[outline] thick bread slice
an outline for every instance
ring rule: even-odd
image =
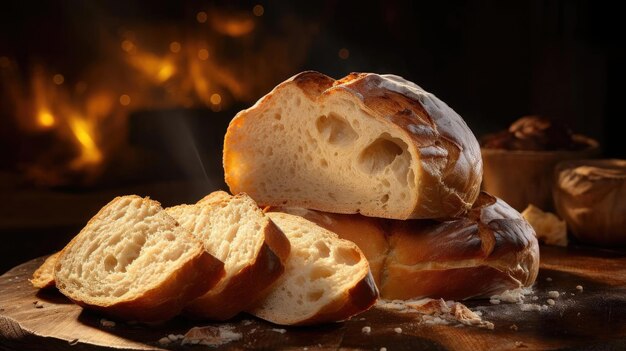
[[[474,205],[473,209],[462,217],[444,221],[422,220],[399,221],[371,218],[358,215],[347,215],[326,213],[298,208],[268,208],[267,211],[280,211],[300,215],[338,234],[341,238],[353,241],[362,249],[372,268],[373,276],[383,299],[412,299],[426,297],[453,299],[464,299],[490,296],[511,289],[532,285],[537,277],[539,265],[539,247],[532,228],[518,212],[501,200],[482,192]]]
[[[216,192],[209,195],[194,205],[184,205],[168,208],[167,212],[175,218],[197,238],[204,244],[205,249],[225,263],[226,275],[213,289],[189,304],[185,311],[192,316],[217,320],[226,320],[247,309],[258,300],[283,272],[290,249],[289,241],[276,225],[270,220],[250,197],[244,194],[231,196],[224,192]]]
[[[302,325],[341,321],[366,310],[374,304],[378,296],[378,292],[374,282],[366,259],[360,249],[350,241],[339,239],[337,235],[301,217],[283,213],[267,213],[270,217],[288,237],[292,246],[292,252],[288,260],[285,273],[264,299],[249,312],[256,316],[276,324],[287,325]]]
[[[56,252],[48,257],[46,259],[42,265],[33,273],[33,277],[30,280],[31,283],[35,288],[42,289],[55,286],[54,273],[54,268],[55,264],[60,252]]]
[[[158,202],[136,196],[124,196],[116,198],[100,210],[81,231],[61,252],[55,265],[54,276],[57,287],[62,293],[80,305],[120,318],[144,322],[159,322],[177,315],[188,302],[203,294],[216,284],[224,274],[223,263],[205,251],[200,243],[163,210]]]
[[[226,133],[223,158],[226,181],[233,193],[245,192],[262,205],[293,206],[337,213],[360,213],[367,216],[396,219],[449,217],[465,212],[477,198],[482,178],[482,161],[478,142],[462,118],[443,102],[411,82],[397,76],[366,73],[352,74],[338,81],[317,72],[303,72],[283,82],[249,109],[240,112],[231,122]]]

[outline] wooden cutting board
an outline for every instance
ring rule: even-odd
[[[119,350],[200,349],[202,346],[183,345],[178,341],[163,346],[157,341],[170,334],[184,334],[195,326],[211,326],[242,334],[242,338],[214,347],[203,347],[210,349],[323,350],[379,350],[384,347],[389,351],[400,350],[506,350],[563,349],[626,350],[626,254],[592,249],[541,247],[541,269],[534,289],[537,300],[530,303],[546,304],[549,291],[559,291],[561,296],[555,299],[556,304],[542,311],[523,311],[518,304],[492,304],[488,301],[473,301],[465,303],[472,309],[482,311],[483,319],[493,322],[496,327],[492,330],[456,325],[429,325],[423,322],[421,315],[414,313],[401,313],[375,308],[344,323],[314,327],[284,328],[244,315],[229,323],[196,323],[180,318],[163,325],[149,327],[118,322],[115,326],[101,326],[101,316],[83,310],[69,301],[54,289],[40,292],[30,286],[28,279],[44,258],[33,260],[16,267],[0,277],[0,349],[13,350]],[[372,329],[369,335],[361,332],[366,325]],[[44,306],[38,309],[34,301],[38,301]],[[582,293],[576,289],[577,284],[583,287]],[[401,333],[395,332],[394,328],[402,328]]]

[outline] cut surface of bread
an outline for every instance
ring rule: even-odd
[[[532,285],[537,277],[539,266],[539,247],[532,228],[519,213],[503,201],[482,192],[471,211],[461,217],[443,221],[425,220],[413,220],[403,221],[373,218],[356,215],[335,214],[297,208],[271,207],[267,211],[280,211],[302,216],[338,234],[341,238],[353,241],[359,246],[370,263],[374,279],[380,291],[381,297],[387,299],[414,299],[426,297],[450,299],[464,299],[490,296],[508,290]]]
[[[397,76],[366,73],[352,74],[337,81],[318,72],[303,72],[283,82],[249,109],[240,112],[231,122],[226,133],[223,158],[226,181],[233,193],[246,192],[261,205],[293,206],[337,213],[360,213],[367,216],[396,219],[449,217],[462,213],[469,209],[478,195],[482,176],[482,161],[478,142],[462,118],[443,102],[413,83]]]
[[[159,322],[177,315],[188,302],[204,293],[217,283],[224,274],[223,263],[205,251],[203,245],[163,210],[158,202],[136,196],[118,197],[102,208],[61,252],[56,261],[54,275],[57,287],[62,293],[77,303],[116,317],[143,322]]]
[[[185,311],[192,316],[217,320],[228,319],[243,311],[259,299],[265,291],[284,272],[284,263],[287,259],[290,247],[288,239],[263,212],[249,196],[242,194],[231,196],[224,192],[214,192],[193,205],[184,205],[168,208],[166,211],[202,242],[207,251],[225,263],[226,275],[213,289],[189,304]]]
[[[54,273],[54,268],[58,255],[59,257],[60,251],[48,256],[42,265],[33,273],[33,277],[30,280],[31,283],[35,288],[42,289],[55,286]]]
[[[290,239],[292,250],[284,274],[266,297],[249,312],[256,316],[276,324],[287,325],[301,325],[341,321],[366,310],[376,302],[378,292],[370,272],[368,263],[361,251],[354,243],[341,239],[335,234],[299,216],[276,212],[267,214]]]

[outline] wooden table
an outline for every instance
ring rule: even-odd
[[[120,349],[143,350],[182,349],[206,349],[325,350],[379,350],[384,346],[388,351],[403,350],[504,350],[565,349],[626,350],[626,254],[595,249],[542,247],[540,273],[534,288],[538,304],[546,304],[549,290],[567,293],[556,299],[556,304],[543,311],[522,311],[517,304],[492,304],[488,301],[473,301],[465,303],[472,309],[481,311],[484,319],[495,323],[495,328],[490,330],[467,326],[439,325],[426,325],[419,314],[409,313],[402,314],[375,308],[344,323],[316,327],[284,328],[245,315],[227,324],[196,323],[180,318],[163,325],[150,327],[118,323],[112,327],[102,327],[100,316],[81,309],[54,290],[39,292],[30,286],[28,279],[36,267],[42,262],[41,258],[20,265],[0,277],[0,349],[13,350],[105,350]],[[198,325],[231,326],[233,330],[242,334],[242,338],[217,347],[182,345],[178,341],[163,347],[158,340],[170,334],[184,334],[191,328]],[[371,327],[371,334],[362,333],[363,326]],[[34,301],[39,301],[44,307],[37,308]],[[576,289],[577,284],[583,287],[582,293]],[[398,327],[403,330],[400,334],[393,330]]]

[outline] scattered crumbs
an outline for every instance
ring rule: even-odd
[[[552,299],[547,299],[547,301],[546,301],[548,305],[552,306],[555,305],[555,301]]]
[[[364,321],[367,319],[363,317],[358,320],[360,321]]]
[[[496,305],[501,303],[501,300],[493,298],[491,300],[490,298],[490,303]]]
[[[234,326],[227,324],[225,325],[215,326],[193,327],[183,336],[182,345],[190,344],[195,345],[218,346],[237,340],[242,339],[242,334],[234,331]]]
[[[528,311],[541,311],[542,309],[542,307],[540,305],[536,304],[531,304],[523,303],[525,304],[521,304],[520,307],[521,311],[527,312]]]
[[[116,326],[116,323],[113,321],[111,321],[103,318],[101,319],[100,320],[100,324],[102,327],[106,327],[111,328]]]
[[[516,324],[512,324],[509,328],[509,329],[514,331],[518,331],[518,326]]]
[[[583,291],[583,286],[579,285],[578,286],[577,284],[576,289],[581,292]]]
[[[70,341],[68,341],[69,345],[73,346],[78,344],[79,340],[80,339],[76,338]]]
[[[255,333],[257,329],[255,326],[254,328],[253,328],[248,332],[251,334]]]
[[[271,330],[278,333],[284,334],[286,331],[286,329],[276,328],[272,328]]]
[[[385,347],[381,347],[379,351],[387,351],[387,348]]]
[[[546,280],[546,281],[551,282],[552,280],[552,278],[551,277],[547,277]]]
[[[173,334],[170,334],[166,337],[171,341],[177,341],[178,339],[178,337],[177,336]]]
[[[34,307],[39,309],[44,307],[43,303],[42,303],[39,301],[35,301],[34,303]]]
[[[446,301],[442,299],[432,299],[426,298],[415,300],[392,300],[394,301],[380,299],[377,303],[377,307],[401,313],[416,313],[420,314],[422,323],[429,325],[455,325],[459,324],[481,328],[493,329],[493,323],[481,319],[482,314],[471,310],[461,303],[453,301]]]
[[[394,332],[398,334],[401,334],[403,330],[401,329],[403,328],[396,327],[395,329],[394,327]]]
[[[506,290],[500,294],[494,295],[490,297],[490,302],[493,304],[499,304],[500,302],[513,303],[521,304],[524,300],[526,295],[532,294],[532,290],[529,288],[518,288],[516,289]],[[495,303],[491,300],[496,300],[499,301]]]
[[[162,338],[158,340],[159,344],[163,345],[167,345],[172,341],[167,337],[162,337]]]
[[[361,329],[362,333],[366,334],[370,334],[371,332],[371,327],[367,326],[365,326]]]
[[[242,321],[242,325],[247,326],[253,323],[252,320],[249,320],[247,319]]]
[[[538,296],[534,296],[530,299],[533,301],[537,301],[538,300]]]
[[[549,297],[553,299],[556,298],[558,298],[560,295],[558,291],[549,291],[548,294]]]
[[[548,306],[544,304],[545,305],[541,305],[541,309],[543,310],[547,310],[548,308]]]

